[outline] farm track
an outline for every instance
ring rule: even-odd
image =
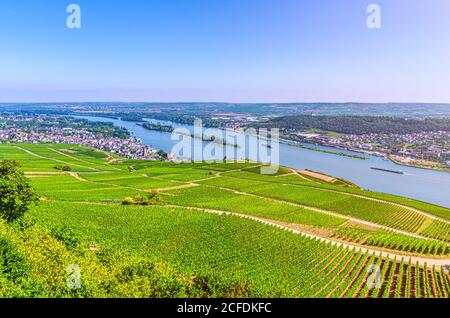
[[[218,187],[223,190],[231,191],[237,194],[252,196],[257,198],[270,200],[274,202],[284,203],[304,209],[306,209],[321,213],[327,214],[333,216],[342,218],[360,224],[390,231],[400,234],[432,241],[439,241],[434,239],[426,237],[416,234],[392,228],[374,223],[342,215],[338,213],[328,211],[299,204],[291,202],[257,195],[250,193],[240,191],[236,191],[230,188]],[[120,188],[120,187],[134,190],[147,192],[154,191],[162,191],[160,192],[196,187],[202,185],[193,182],[182,185],[177,186],[160,188],[156,188],[151,190],[124,186],[111,183],[91,181],[83,178],[78,174],[74,173],[69,173],[70,175],[78,180],[95,184],[100,184],[114,186]],[[358,245],[354,244],[354,246],[362,247],[362,245]],[[271,220],[275,224],[280,224],[275,221]],[[149,178],[153,178],[147,175],[145,176]],[[333,241],[340,242],[342,241],[334,240]]]
[[[87,169],[98,172],[103,172],[94,168],[77,164],[69,163],[58,159],[50,158],[40,155],[34,153],[28,150],[18,146],[16,146],[14,147],[30,155],[38,158],[52,161],[64,164],[69,165],[75,166]]]
[[[61,184],[72,184],[64,192],[68,191],[68,196],[63,198],[57,195],[60,188],[57,181],[53,186],[52,180],[36,180],[37,185],[44,189],[47,182],[52,185],[48,191],[55,189],[54,199],[48,200],[61,203],[54,205],[63,208],[65,202],[74,204],[65,206],[69,210],[80,211],[88,219],[97,209],[88,209],[86,205],[104,205],[106,210],[113,212],[120,210],[127,217],[128,207],[122,210],[120,197],[130,195],[129,189],[145,192],[159,191],[161,196],[182,196],[180,200],[167,198],[168,204],[155,207],[137,207],[136,211],[145,215],[158,211],[164,219],[169,214],[177,212],[187,218],[198,217],[207,213],[228,216],[210,220],[220,223],[228,224],[239,218],[247,221],[241,224],[248,228],[253,228],[259,224],[263,225],[260,230],[276,236],[286,232],[286,240],[280,240],[279,247],[285,247],[290,244],[297,248],[303,246],[294,235],[311,240],[299,254],[289,254],[285,263],[289,263],[296,275],[305,275],[305,286],[300,282],[292,284],[293,280],[285,285],[293,288],[289,295],[298,294],[302,296],[311,295],[315,297],[348,297],[354,295],[361,297],[410,297],[419,291],[418,297],[448,297],[449,290],[448,285],[450,258],[448,254],[442,258],[432,255],[432,241],[442,242],[438,239],[434,239],[417,234],[425,230],[424,234],[434,237],[435,233],[441,233],[439,237],[447,237],[447,222],[424,213],[415,213],[416,209],[380,199],[367,197],[364,192],[355,194],[343,192],[339,189],[324,189],[314,184],[315,180],[301,181],[302,176],[291,169],[282,171],[271,179],[261,177],[261,184],[270,179],[262,190],[254,189],[251,182],[245,183],[246,179],[257,178],[252,176],[259,169],[253,169],[239,178],[239,173],[235,174],[234,180],[228,180],[223,184],[220,179],[210,185],[201,183],[201,181],[225,177],[226,173],[244,171],[255,167],[222,171],[228,167],[219,166],[212,171],[207,165],[186,167],[186,171],[178,169],[157,169],[152,173],[151,166],[140,166],[138,170],[130,171],[123,164],[123,169],[113,168],[119,172],[112,171],[102,160],[100,164],[86,161],[86,155],[79,159],[61,152],[56,149],[49,148],[45,151],[38,148],[29,150],[19,147],[15,147],[35,157],[88,169],[76,169],[80,172],[25,172],[27,176],[38,178],[39,176],[62,175],[71,176],[60,178]],[[360,205],[356,205],[355,212],[364,211],[366,205],[393,212],[394,217],[399,208],[389,208],[388,204],[403,207],[409,212],[400,210],[401,222],[408,220],[408,224],[387,222],[388,226],[382,225],[386,222],[379,218],[372,218],[365,215],[356,213],[356,217],[340,214],[349,212],[343,209],[346,205],[339,206],[316,204],[315,200],[302,199],[289,191],[273,192],[273,188],[284,186],[297,186],[293,183],[298,183],[299,191],[315,193],[305,187],[352,196],[358,198],[385,203],[385,206],[359,200]],[[396,243],[388,246],[394,250],[380,246],[363,246],[360,241],[345,237],[335,239],[330,233],[343,225],[331,216],[339,218],[345,222],[354,222],[356,228],[384,229],[396,233],[431,241],[422,243],[428,248],[420,250],[423,254],[402,251],[404,248]],[[375,291],[365,285],[368,265],[376,263],[382,266],[383,287]],[[324,228],[291,223],[289,220],[298,220],[297,215],[303,213],[304,218],[309,216],[319,219],[328,219],[325,214],[330,215],[330,221],[336,221],[332,228],[324,222],[310,224],[326,224]],[[81,197],[69,192],[79,190],[83,193],[92,190],[102,192],[93,196]],[[273,253],[259,249],[255,253],[264,259]],[[38,170],[44,167],[51,171],[54,164],[46,161]],[[224,204],[209,204],[208,198],[216,198]],[[221,201],[230,197],[240,204],[229,205],[227,200]],[[262,210],[246,209],[242,207],[254,205]],[[201,190],[175,191],[181,189],[196,188],[201,186]],[[339,196],[344,203],[355,200]],[[206,229],[206,235],[211,235],[213,227]],[[78,199],[97,202],[71,202]],[[418,264],[408,267],[404,262],[405,258],[411,264]],[[143,173],[148,171],[156,176],[154,178]],[[324,198],[338,195],[323,193]],[[289,212],[295,216],[282,217]],[[23,156],[29,161],[34,161],[29,156]],[[188,210],[196,211],[193,215],[189,215]],[[72,164],[74,159],[81,165]],[[108,189],[99,184],[109,185]],[[243,191],[237,191],[232,188],[243,189]],[[199,200],[195,200],[195,195],[199,195]],[[268,201],[278,202],[282,204],[274,204]],[[416,242],[405,238],[406,242]],[[313,206],[304,205],[305,201]],[[141,176],[152,180],[143,180]],[[278,221],[271,218],[284,220],[288,221]],[[386,212],[387,218],[392,215]],[[83,163],[91,166],[86,168]],[[400,236],[392,235],[393,239]],[[238,194],[232,195],[226,191]],[[389,227],[398,227],[400,230]],[[328,211],[320,208],[334,210]],[[360,217],[369,221],[358,219]],[[310,263],[309,267],[303,266]],[[234,230],[229,232],[235,234]],[[272,231],[268,226],[273,227]]]
[[[309,185],[295,184],[291,184],[294,186],[303,187],[307,187],[322,190],[324,191],[337,193],[358,198],[364,199],[372,201],[391,205],[406,209],[407,210],[418,213],[426,217],[436,220],[441,221],[450,225],[450,221],[446,219],[430,214],[421,210],[416,209],[412,207],[405,205],[389,201],[370,197],[356,194],[343,191],[335,190],[319,187]],[[240,179],[232,176],[226,176],[226,177],[236,179]],[[253,180],[252,178],[247,180]],[[271,183],[276,183],[275,181]],[[312,180],[307,180],[310,181]]]
[[[312,180],[307,178],[307,177],[304,176],[299,173],[298,172],[296,169],[293,169],[293,173],[299,177],[300,178],[304,180],[313,182]]]
[[[67,174],[80,181],[84,182],[88,182],[89,181],[81,177],[78,173],[72,172],[68,172]]]
[[[131,189],[133,190],[146,192],[155,191],[167,191],[181,189],[194,187],[198,187],[200,185],[192,183],[181,185],[170,187],[159,188],[151,189],[146,189],[131,187],[116,184],[112,183],[95,181],[91,181],[83,178],[77,173],[71,172],[66,173],[71,176],[80,181],[95,184],[107,185],[116,187],[121,188]],[[167,181],[171,181],[173,180],[156,179],[159,180]],[[153,178],[146,176],[151,179]]]
[[[246,192],[238,191],[229,188],[221,187],[217,187],[217,188],[228,191],[232,191],[237,194],[257,197],[257,198],[270,200],[274,202],[282,203],[313,211],[320,213],[326,214],[364,225],[386,230],[400,234],[432,241],[439,241],[434,239],[422,236],[418,234],[408,232],[396,229],[386,226],[358,219],[337,213],[316,208],[307,206],[300,204],[258,195]],[[79,181],[95,184],[100,184],[122,188],[126,188],[138,191],[148,192],[153,191],[159,191],[163,192],[166,191],[196,187],[202,185],[193,182],[171,187],[157,188],[149,190],[150,189],[145,189],[125,186],[112,183],[92,181],[82,178],[78,173],[67,173]],[[142,176],[152,179],[158,180],[160,178],[155,178],[151,177],[146,174],[142,174]],[[217,178],[222,172],[218,172],[216,175],[206,179]],[[179,181],[161,179],[166,181],[181,182]],[[353,244],[353,246],[362,247],[362,245]],[[337,242],[346,243],[338,240],[332,240]],[[235,171],[243,171],[243,169],[236,169]],[[276,225],[277,221],[270,220]],[[322,237],[324,236],[317,235],[317,237]],[[302,233],[306,233],[303,230]],[[33,155],[40,156],[35,154]]]
[[[28,172],[24,172],[25,176],[29,177],[38,176],[43,176],[43,177],[47,176],[64,175],[67,173],[63,172],[41,172],[35,171],[37,172],[30,171]]]
[[[239,191],[230,188],[222,187],[217,188],[228,191],[232,191],[237,194],[246,195],[264,199],[270,200],[274,202],[283,203],[293,206],[299,207],[305,209],[341,218],[350,221],[364,225],[386,230],[405,235],[417,238],[424,239],[432,241],[440,241],[435,239],[423,236],[419,234],[409,232],[400,230],[383,225],[359,219],[345,215],[340,214],[336,212],[333,212],[321,209],[287,201],[258,195],[251,193]]]
[[[225,211],[221,210],[201,208],[189,206],[173,205],[158,205],[158,207],[171,208],[184,208],[188,210],[203,212],[219,215],[223,215],[239,217],[271,226],[305,237],[318,240],[324,243],[328,243],[336,247],[340,247],[352,249],[356,252],[375,254],[380,257],[387,259],[394,260],[403,258],[407,261],[410,260],[414,263],[418,262],[422,266],[426,264],[430,266],[442,267],[450,265],[450,259],[439,259],[404,255],[399,253],[382,251],[375,249],[363,247],[355,244],[342,242],[303,232],[281,224],[268,219],[251,216],[243,214]],[[117,203],[109,202],[71,202],[74,203],[88,205],[118,205]],[[59,202],[61,201],[53,200]]]
[[[162,192],[167,191],[180,189],[184,189],[189,188],[201,186],[199,184],[191,183],[188,184],[181,185],[175,186],[162,188],[158,188],[154,190],[156,191],[160,191]]]
[[[286,176],[294,175],[297,173],[291,172],[289,173],[287,173],[282,175],[278,175],[273,178],[287,177]]]
[[[92,162],[91,162],[81,159],[75,157],[62,152],[57,150],[53,148],[48,148],[48,149],[57,153],[68,158],[81,162],[83,162],[89,164],[96,164]],[[122,171],[121,169],[114,167],[108,165],[108,167],[114,170],[118,171]]]

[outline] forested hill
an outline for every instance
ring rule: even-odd
[[[313,129],[346,134],[390,133],[396,133],[400,134],[411,133],[415,133],[427,131],[450,131],[450,118],[442,119],[415,119],[387,117],[369,116],[320,116],[300,115],[298,116],[286,116],[274,118],[266,122],[261,123],[257,126],[271,128],[278,128],[288,130],[304,131]]]

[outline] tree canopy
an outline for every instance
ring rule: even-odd
[[[299,116],[286,116],[274,118],[266,122],[260,123],[257,127],[266,127],[300,131],[305,130],[316,129],[320,130],[346,134],[354,134],[358,135],[362,134],[379,133],[389,134],[390,133],[405,134],[436,131],[450,131],[450,118],[440,118],[413,119],[409,118],[383,117],[371,116],[317,116],[301,115]]]

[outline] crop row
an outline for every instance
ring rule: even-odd
[[[389,232],[384,230],[378,230],[374,231],[352,228],[341,228],[333,233],[332,237],[339,239],[364,245],[384,248],[408,252],[422,254],[441,256],[450,255],[450,247],[447,243],[413,237],[401,234]]]
[[[292,297],[335,296],[340,293],[349,298],[354,294],[362,296],[368,275],[367,268],[370,264],[385,261],[374,255],[368,260],[368,255],[349,249],[338,247],[245,219],[228,216],[221,216],[178,208],[160,207],[131,207],[117,206],[114,210],[107,206],[95,206],[70,203],[44,202],[34,209],[33,214],[39,217],[39,222],[48,226],[69,225],[82,232],[88,240],[101,248],[111,245],[123,249],[127,252],[151,258],[161,259],[175,267],[178,271],[199,275],[207,273],[219,273],[224,277],[233,277],[247,284],[254,292],[253,296],[268,297]],[[443,291],[449,292],[441,277],[433,282],[429,279],[432,291],[437,290],[436,283]],[[395,275],[388,286],[391,290],[398,285]],[[440,296],[431,292],[427,296]],[[346,278],[347,273],[352,277],[350,281]],[[429,272],[437,273],[436,269]]]
[[[322,209],[383,225],[412,233],[417,233],[426,222],[431,220],[424,215],[410,209],[390,204],[353,196],[347,194],[305,186],[284,184],[283,185],[260,181],[247,180],[241,180],[237,178],[223,177],[203,181],[202,183],[218,187],[223,187],[267,197]],[[427,232],[423,232],[422,235],[440,239],[449,239],[449,235],[439,230],[432,231],[431,229]]]

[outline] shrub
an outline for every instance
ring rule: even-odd
[[[142,196],[138,194],[138,195],[135,196],[134,202],[137,204],[141,204],[143,202],[143,198]]]
[[[16,246],[11,243],[10,241],[5,238],[0,238],[0,272],[3,276],[12,281],[16,282],[27,277],[30,269],[28,262],[19,253]]]
[[[56,165],[54,168],[54,169],[62,171],[72,171],[72,168],[70,166]]]
[[[152,191],[152,192],[148,194],[147,198],[142,202],[142,205],[164,205],[165,203],[161,198],[159,193],[156,191]]]
[[[56,238],[59,241],[65,244],[66,247],[70,250],[72,250],[76,248],[81,242],[82,241],[80,233],[77,232],[71,227],[65,225],[60,227],[54,228],[51,231],[52,236]]]
[[[133,199],[134,198],[128,197],[126,197],[122,202],[123,205],[134,205],[135,203]]]
[[[167,204],[161,198],[159,193],[155,191],[151,191],[146,198],[140,195],[136,195],[134,199],[130,197],[126,197],[122,202],[123,205],[140,205],[144,206],[155,205],[162,205]]]

